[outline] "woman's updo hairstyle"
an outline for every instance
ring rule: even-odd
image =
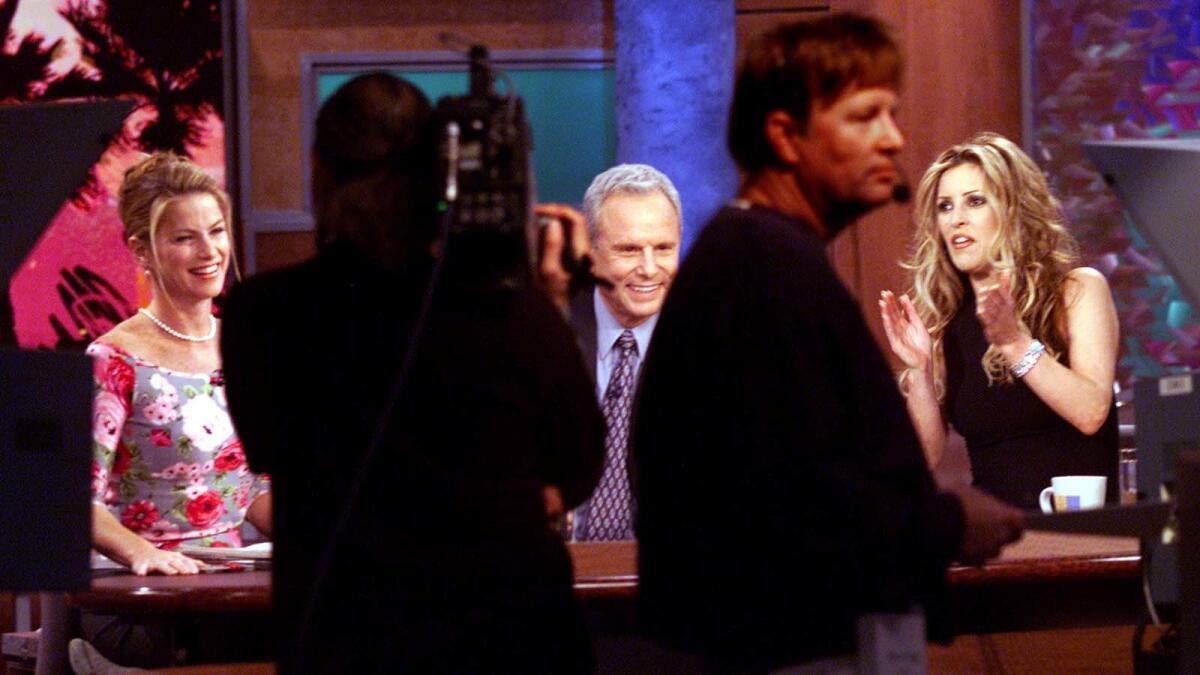
[[[124,227],[123,233],[125,242],[135,239],[147,245],[153,257],[157,262],[157,252],[154,241],[163,212],[173,200],[192,194],[209,194],[217,201],[228,228],[232,231],[231,203],[228,196],[213,177],[192,162],[171,152],[155,152],[126,169],[118,196],[118,213]]]

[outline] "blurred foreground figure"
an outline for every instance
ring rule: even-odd
[[[435,139],[428,102],[414,86],[385,74],[369,74],[350,81],[324,104],[317,118],[313,177],[319,247],[317,258],[293,268],[252,278],[230,293],[224,343],[230,402],[253,467],[272,472],[278,496],[273,588],[282,672],[567,673],[590,671],[591,649],[573,600],[571,564],[561,538],[548,524],[544,492],[560,493],[566,509],[581,503],[597,482],[603,456],[603,426],[589,378],[569,328],[549,300],[532,285],[475,291],[445,283],[439,284],[426,317],[422,311],[437,250],[447,250],[449,267],[455,249],[438,240],[434,205]]]
[[[729,147],[744,174],[738,200],[719,212],[701,234],[679,272],[662,312],[643,375],[632,449],[638,476],[639,626],[647,636],[703,657],[708,672],[760,672],[798,666],[853,673],[856,621],[867,612],[907,613],[923,607],[933,636],[945,638],[945,570],[952,557],[981,562],[1021,535],[1022,514],[971,488],[958,495],[937,493],[898,389],[851,296],[837,279],[824,253],[827,241],[859,216],[892,200],[902,182],[894,161],[905,141],[893,118],[902,63],[896,45],[877,21],[852,15],[836,15],[777,28],[750,49],[737,81],[729,129]]]

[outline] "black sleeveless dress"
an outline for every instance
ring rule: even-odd
[[[1108,417],[1097,433],[1090,436],[1083,434],[1047,406],[1020,379],[1011,384],[989,384],[981,362],[988,345],[981,326],[975,315],[975,298],[968,284],[963,304],[946,328],[943,344],[946,364],[946,408],[948,421],[966,440],[975,485],[1016,506],[1036,510],[1041,489],[1050,486],[1050,477],[1065,475],[1107,475],[1107,501],[1115,504],[1119,439],[1116,407],[1111,405]]]

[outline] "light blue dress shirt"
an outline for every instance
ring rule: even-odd
[[[596,342],[595,369],[597,388],[597,399],[602,401],[616,360],[615,343],[625,329],[613,315],[596,288],[593,302],[596,321]],[[655,326],[659,315],[656,313],[641,324],[632,329],[637,346],[639,374]]]

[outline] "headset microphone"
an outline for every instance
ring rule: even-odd
[[[897,203],[904,204],[908,202],[912,196],[912,190],[906,173],[897,162],[894,164],[898,177],[897,182],[893,189],[892,199]]]
[[[908,175],[897,162],[895,166],[898,177],[895,185],[892,190],[892,201],[899,204],[908,204],[908,199],[912,199],[912,187],[908,182]]]

